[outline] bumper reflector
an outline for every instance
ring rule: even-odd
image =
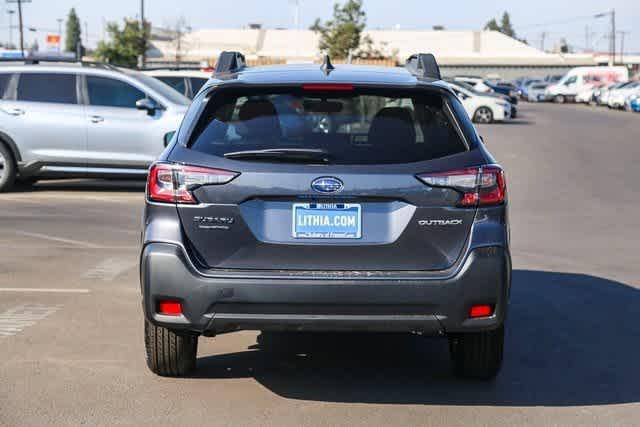
[[[163,315],[174,316],[178,316],[182,314],[182,309],[181,302],[172,300],[161,300],[158,304],[158,313]]]
[[[470,318],[475,318],[490,317],[493,313],[493,306],[485,304],[481,305],[474,305],[470,308],[469,315]]]

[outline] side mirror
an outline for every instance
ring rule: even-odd
[[[151,116],[155,114],[156,110],[158,109],[158,105],[152,100],[148,98],[145,98],[138,100],[135,105],[138,110],[143,110],[147,111],[147,114]]]

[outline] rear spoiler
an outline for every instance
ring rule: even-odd
[[[417,53],[419,54],[414,54],[409,57],[406,62],[405,67],[411,74],[417,77],[422,78],[436,80],[441,80],[441,76],[439,66],[433,54]]]

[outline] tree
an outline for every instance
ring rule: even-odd
[[[512,38],[516,38],[516,34],[511,22],[509,13],[505,11],[502,16],[501,20],[499,25],[495,17],[488,21],[484,28],[485,30],[496,31],[500,32]]]
[[[81,26],[80,21],[76,13],[75,8],[71,8],[67,17],[66,26],[65,51],[76,52],[77,46],[80,42],[81,45]]]
[[[334,4],[333,19],[328,21],[323,24],[317,19],[311,29],[320,34],[319,50],[327,52],[331,57],[340,58],[344,58],[348,57],[350,52],[356,49],[360,46],[362,32],[366,24],[366,14],[363,9],[362,0],[347,0],[342,6],[338,3]]]
[[[145,34],[141,30],[139,20],[125,19],[122,31],[118,24],[113,22],[108,24],[107,31],[110,37],[110,41],[99,41],[95,55],[99,60],[118,65],[132,68],[136,66],[138,61],[138,57],[143,53],[145,43],[143,42]]]
[[[501,29],[497,22],[495,18],[493,18],[485,25],[484,29],[486,30],[495,31],[501,31]]]
[[[515,38],[515,32],[513,28],[511,23],[509,14],[505,11],[501,19],[501,29],[500,31],[507,36]]]

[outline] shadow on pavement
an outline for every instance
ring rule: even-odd
[[[71,180],[43,180],[33,184],[28,184],[17,182],[14,191],[22,193],[31,192],[57,191],[80,192],[125,192],[140,193],[145,191],[145,180],[112,180],[90,179],[73,179]]]
[[[276,394],[287,398],[330,402],[459,405],[536,406],[577,406],[640,402],[640,308],[640,290],[622,283],[587,275],[538,271],[516,270],[514,274],[512,297],[507,329],[505,364],[497,379],[488,383],[464,381],[451,376],[446,340],[407,335],[302,335],[281,339],[268,340],[269,335],[261,335],[260,344],[244,352],[199,358],[197,378],[220,378],[251,377]]]

